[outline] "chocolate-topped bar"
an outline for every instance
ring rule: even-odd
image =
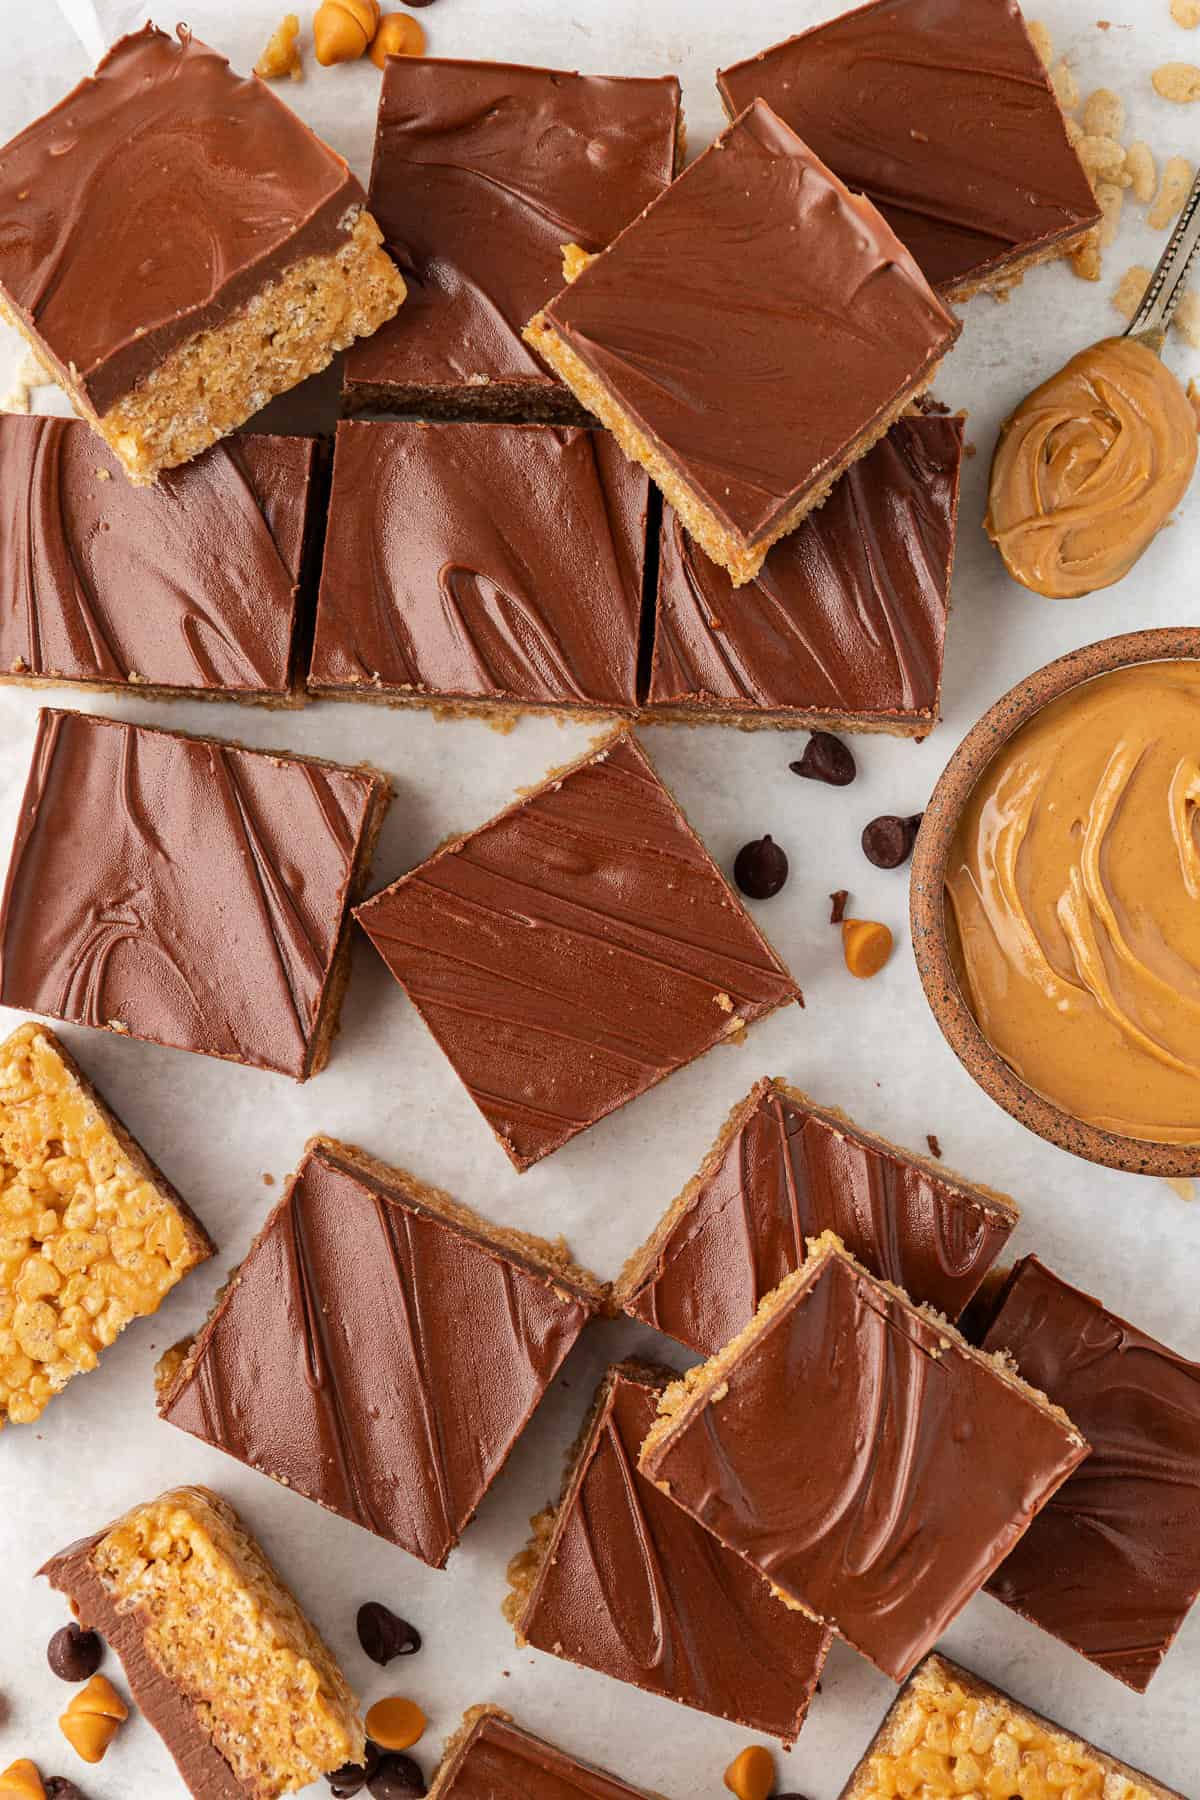
[[[841,1794],[840,1800],[905,1800],[918,1793],[926,1800],[961,1800],[964,1778],[973,1783],[970,1793],[1016,1800],[1026,1795],[1076,1795],[1085,1800],[1185,1800],[1184,1796],[1068,1731],[940,1654],[928,1655],[901,1690]]]
[[[180,27],[175,39],[149,25],[117,41],[90,77],[0,151],[0,308],[26,337],[37,358],[110,447],[134,482],[148,482],[243,423],[272,397],[327,365],[334,353],[396,313],[405,291],[349,167],[257,78],[236,77],[225,59]]]
[[[580,1760],[524,1729],[498,1708],[480,1705],[465,1713],[461,1728],[447,1744],[429,1787],[429,1800],[654,1800],[654,1796],[601,1769]]]
[[[342,423],[338,429],[330,510],[309,687],[314,693],[514,716],[529,706],[587,714],[632,712],[637,704],[638,654],[649,483],[603,431],[541,425],[394,423]]]
[[[391,789],[374,771],[64,711],[41,711],[0,912],[0,1004],[306,1079],[325,1065],[348,971],[347,911],[363,884]]]
[[[887,731],[921,738],[937,723],[955,541],[963,429],[961,417],[905,416],[835,484],[824,504],[771,549],[755,580],[734,594],[728,574],[694,543],[670,508],[664,509],[647,717],[793,729],[799,726]]]
[[[1006,1358],[983,1356],[938,1315],[915,1307],[900,1290],[870,1276],[830,1232],[810,1245],[808,1260],[763,1301],[753,1321],[719,1353],[666,1392],[638,1465],[675,1502],[762,1573],[782,1601],[828,1624],[893,1679],[904,1680],[1087,1453],[1087,1444],[1065,1413],[1016,1376]]]
[[[1010,285],[1030,265],[1073,247],[1099,219],[1096,201],[1047,75],[1015,0],[874,0],[718,73],[718,86],[731,117],[756,98],[763,98],[850,187],[870,197],[939,291],[959,300],[988,284]]]
[[[170,694],[290,703],[302,672],[293,669],[298,603],[317,502],[318,446],[312,438],[248,435],[231,437],[150,488],[133,488],[107,446],[79,420],[0,414],[0,564],[6,601],[0,612],[0,680],[37,685],[76,685],[155,696]]]
[[[930,288],[914,259],[872,204],[849,190],[766,104],[755,100],[670,187],[531,321],[525,337],[654,479],[699,547],[740,585],[756,576],[769,548],[825,499],[837,478],[879,439],[933,375],[962,328]]]
[[[1140,1693],[1146,1690],[1200,1592],[1200,1365],[1178,1355],[1053,1273],[1032,1255],[1016,1264],[984,1342],[985,1351],[1011,1353],[1022,1373],[1068,1410],[1093,1448],[1087,1462],[1063,1487],[992,1578],[988,1591]]]
[[[444,844],[430,859],[356,909],[356,917],[421,1014],[515,1167],[524,1169],[688,1063],[789,1001],[800,1001],[800,990],[749,917],[632,735],[617,731],[477,830]]]
[[[659,1399],[673,1378],[669,1370],[627,1361],[608,1370],[568,1467],[561,1500],[534,1518],[531,1545],[509,1565],[510,1592],[505,1608],[519,1642],[790,1743],[800,1730],[828,1651],[831,1634],[803,1614],[780,1606],[759,1574],[676,1506],[636,1469],[639,1447],[654,1423]]]
[[[679,81],[675,78],[608,78],[493,62],[394,57],[385,66],[370,185],[370,204],[409,288],[403,317],[347,357],[344,394],[349,407],[419,411],[421,416],[577,420],[583,417],[572,396],[520,338],[525,323],[562,285],[562,245],[573,241],[589,252],[600,250],[671,182],[682,131]]]
[[[159,1367],[160,1415],[167,1420],[437,1567],[443,1566],[587,1320],[603,1303],[601,1284],[573,1263],[563,1245],[493,1226],[441,1192],[332,1138],[317,1138],[197,1337],[167,1353]]]
[[[867,1268],[953,1320],[963,1311],[1015,1229],[1019,1214],[1011,1202],[873,1134],[779,1080],[762,1080],[732,1112],[710,1153],[645,1244],[630,1257],[615,1286],[615,1300],[623,1310],[710,1357],[751,1321],[761,1300],[804,1261],[807,1241],[831,1229]]]

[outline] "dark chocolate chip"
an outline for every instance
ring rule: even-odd
[[[849,747],[833,734],[823,731],[813,733],[801,758],[788,766],[797,775],[835,786],[844,786],[853,782],[857,773],[855,758]]]
[[[428,1792],[421,1768],[414,1759],[402,1753],[390,1752],[384,1754],[367,1784],[372,1800],[420,1800]]]
[[[926,1140],[928,1148],[932,1156],[938,1159],[942,1158],[942,1151],[938,1137],[934,1134],[928,1134]]]
[[[394,1657],[415,1654],[421,1647],[421,1638],[417,1629],[381,1603],[372,1601],[359,1608],[356,1621],[359,1640],[365,1654],[378,1665],[386,1666]]]
[[[63,1681],[75,1683],[86,1681],[97,1671],[103,1658],[104,1648],[103,1641],[97,1633],[83,1629],[73,1621],[55,1632],[47,1646],[47,1659],[52,1672]]]
[[[899,867],[910,858],[922,815],[918,814],[907,818],[894,815],[882,815],[869,822],[862,832],[862,848],[867,860],[877,867],[889,869]]]
[[[842,923],[849,898],[848,890],[843,889],[836,891],[830,895],[831,906],[830,921],[831,925],[838,925]]]
[[[363,1765],[349,1763],[325,1775],[334,1800],[351,1800],[358,1795],[378,1767],[383,1753],[378,1746],[368,1739],[365,1748]]]
[[[421,8],[433,4],[433,0],[406,0],[406,5],[415,8]]]
[[[70,1779],[59,1776],[50,1776],[44,1781],[45,1800],[86,1800],[82,1790]]]
[[[787,880],[789,864],[786,854],[768,834],[744,845],[736,856],[733,869],[735,881],[743,893],[754,899],[766,899],[778,893]]]

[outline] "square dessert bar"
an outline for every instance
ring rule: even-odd
[[[639,1447],[654,1423],[660,1397],[674,1377],[671,1371],[627,1361],[609,1369],[569,1461],[561,1500],[534,1519],[530,1546],[509,1565],[511,1591],[505,1606],[519,1642],[790,1743],[800,1730],[827,1654],[831,1634],[802,1613],[780,1606],[759,1574],[670,1501],[636,1469]]]
[[[0,910],[0,1003],[305,1079],[325,1066],[348,971],[348,909],[364,883],[391,788],[376,772],[64,711],[42,710]]]
[[[831,1232],[810,1244],[808,1260],[764,1300],[751,1323],[718,1354],[668,1390],[641,1453],[640,1468],[676,1502],[761,1572],[782,1601],[824,1622],[895,1681],[905,1679],[1087,1453],[1089,1447],[1063,1411],[1017,1377],[1006,1358],[983,1356],[935,1313],[916,1308],[900,1290],[867,1274]]]
[[[94,1089],[59,1040],[47,1029],[29,1022],[0,1043],[0,1425],[33,1422],[76,1375],[94,1368],[103,1352],[132,1320],[154,1313],[176,1284],[215,1250],[201,1224]]]
[[[135,483],[152,482],[162,469],[187,461],[281,393],[328,364],[334,353],[393,316],[404,297],[404,282],[381,246],[381,235],[345,162],[317,138],[257,77],[237,78],[224,58],[179,28],[177,41],[149,25],[114,44],[92,75],[0,151],[0,305],[82,417],[100,433]]]
[[[664,509],[647,718],[790,729],[804,726],[924,736],[938,721],[944,644],[956,534],[963,427],[962,418],[906,415],[840,478],[821,507],[772,548],[754,580],[734,594],[730,576],[692,541],[671,509]]]
[[[409,288],[404,315],[347,357],[344,396],[350,409],[416,411],[427,417],[519,418],[577,422],[585,417],[569,392],[521,340],[522,327],[562,284],[562,245],[569,241],[598,252],[671,181],[682,134],[680,88],[677,78],[605,78],[491,62],[394,57],[384,67],[369,202]]]
[[[530,322],[525,337],[657,483],[697,545],[741,586],[757,574],[769,548],[827,496],[837,478],[881,437],[933,374],[962,328],[932,291],[911,255],[869,201],[852,194],[768,106],[755,101],[667,190]]]
[[[731,117],[757,98],[767,101],[849,187],[870,197],[939,292],[963,300],[981,287],[1012,285],[1029,265],[1059,255],[1078,244],[1100,215],[1049,78],[1014,0],[874,0],[718,73],[718,87]]]
[[[131,487],[114,455],[81,420],[11,414],[0,416],[0,571],[7,601],[0,613],[0,681],[38,686],[76,685],[148,697],[183,695],[292,704],[304,672],[293,667],[298,605],[318,512],[319,445],[312,438],[248,435],[231,437],[150,488]]]
[[[871,1273],[904,1288],[912,1297],[954,1320],[970,1301],[1015,1229],[1019,1215],[1011,1201],[864,1130],[836,1109],[824,1108],[781,1080],[761,1080],[731,1114],[703,1164],[643,1246],[631,1256],[617,1282],[614,1297],[619,1308],[710,1357],[750,1322],[763,1298],[805,1261],[806,1241],[832,1230]]]
[[[1024,1375],[1067,1409],[1092,1446],[1087,1462],[1061,1489],[989,1582],[989,1592],[1140,1693],[1145,1691],[1200,1592],[1200,1365],[1176,1354],[1028,1256],[1013,1271],[983,1345],[987,1352],[1009,1352]]]
[[[801,1001],[800,990],[749,917],[632,735],[619,731],[521,797],[491,822],[442,846],[429,860],[356,909],[356,917],[422,1016],[515,1167],[524,1169],[705,1052],[789,1001]]]
[[[353,1695],[332,1655],[268,1560],[227,1502],[204,1488],[184,1487],[162,1494],[50,1560],[39,1572],[68,1597],[83,1628],[98,1631],[120,1658],[135,1704],[162,1738],[195,1800],[274,1800],[363,1755],[364,1733]]]
[[[500,1800],[500,1796],[520,1796],[522,1800],[657,1800],[654,1796],[593,1765],[583,1762],[519,1726],[509,1715],[492,1706],[475,1706],[464,1715],[460,1729],[448,1743],[430,1784],[428,1800]]]
[[[343,423],[338,427],[331,502],[309,688],[316,694],[365,698],[515,718],[524,707],[582,714],[633,713],[636,700],[649,482],[603,431],[532,425],[395,423]]]
[[[196,1337],[166,1354],[158,1370],[161,1417],[439,1568],[450,1554],[584,1325],[606,1298],[599,1282],[573,1264],[564,1246],[493,1226],[440,1191],[330,1138],[315,1138],[308,1144],[302,1164]]]
[[[966,1780],[980,1800],[1055,1800],[1068,1795],[1081,1800],[1185,1800],[1184,1796],[1070,1733],[941,1655],[929,1655],[905,1684],[840,1796],[840,1800],[906,1800],[917,1793],[925,1800],[961,1800]]]

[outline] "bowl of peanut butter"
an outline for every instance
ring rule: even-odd
[[[1077,650],[1034,673],[994,704],[954,752],[925,812],[912,861],[911,912],[914,951],[926,995],[947,1042],[986,1093],[1033,1131],[1075,1154],[1109,1166],[1163,1177],[1200,1174],[1200,627],[1123,634]]]

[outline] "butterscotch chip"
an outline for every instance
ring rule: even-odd
[[[1192,169],[1187,159],[1179,155],[1171,156],[1164,166],[1160,183],[1154,202],[1147,215],[1148,222],[1156,229],[1167,229],[1180,210],[1192,185]]]
[[[405,1750],[417,1743],[423,1734],[427,1723],[425,1714],[412,1700],[398,1696],[391,1696],[375,1702],[367,1712],[365,1723],[368,1738],[387,1750],[398,1751]]]
[[[129,1709],[105,1676],[97,1673],[72,1699],[59,1720],[60,1729],[82,1760],[91,1764],[101,1762],[121,1724],[128,1716]]]
[[[1189,104],[1200,100],[1200,69],[1197,65],[1180,62],[1173,62],[1162,65],[1154,71],[1151,78],[1153,87],[1160,97],[1177,104]]]
[[[9,1765],[0,1775],[0,1800],[46,1800],[45,1788],[36,1765],[28,1758],[21,1758]]]
[[[846,966],[852,975],[860,979],[869,979],[881,970],[890,956],[893,946],[893,934],[887,926],[879,922],[855,919],[844,919],[842,925],[843,949]]]
[[[1112,306],[1127,320],[1131,319],[1137,311],[1151,276],[1151,271],[1141,265],[1134,265],[1125,271],[1111,297]]]
[[[740,1800],[767,1800],[775,1784],[775,1765],[772,1753],[763,1745],[751,1745],[740,1752],[726,1768],[723,1778],[724,1786]]]
[[[1157,172],[1154,156],[1148,145],[1140,139],[1129,146],[1126,152],[1125,168],[1131,179],[1132,190],[1135,198],[1140,204],[1146,204],[1152,199],[1157,185]]]
[[[298,15],[290,12],[281,20],[254,66],[254,71],[261,79],[270,80],[289,78],[296,81],[303,79],[303,68],[298,42],[300,26]]]
[[[98,1096],[50,1029],[30,1023],[21,1027],[0,1046],[0,1423],[31,1423],[75,1375],[95,1367],[101,1353],[133,1319],[152,1314],[183,1275],[214,1252],[198,1221]]]

